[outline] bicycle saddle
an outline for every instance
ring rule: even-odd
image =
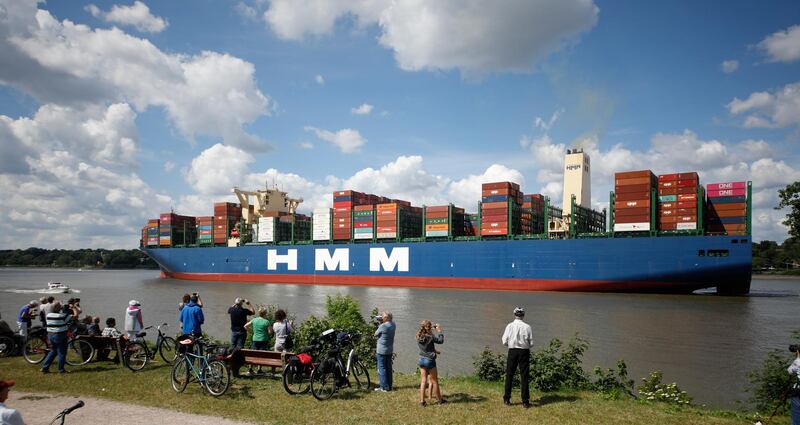
[[[146,336],[146,332],[141,332],[137,334],[136,337],[139,338]]]

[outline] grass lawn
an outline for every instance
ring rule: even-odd
[[[412,375],[395,375],[396,391],[390,393],[360,392],[348,389],[340,390],[331,400],[319,402],[310,395],[290,396],[284,391],[279,378],[260,377],[234,379],[231,388],[223,397],[216,398],[206,395],[196,383],[191,385],[181,394],[175,393],[170,384],[170,367],[158,362],[149,364],[143,371],[135,373],[109,363],[95,363],[70,369],[72,373],[64,375],[53,373],[46,375],[40,374],[38,365],[29,365],[20,357],[0,359],[0,378],[16,380],[18,391],[100,397],[129,403],[168,408],[182,411],[256,422],[282,424],[358,424],[363,423],[386,424],[427,423],[440,425],[449,424],[664,424],[741,424],[752,423],[747,417],[733,413],[696,408],[676,408],[661,404],[648,404],[633,400],[606,400],[599,394],[587,392],[532,393],[533,408],[522,409],[517,391],[511,407],[502,406],[502,384],[481,382],[473,378],[442,378],[441,383],[444,397],[451,403],[442,406],[432,405],[421,407],[417,405],[419,377]],[[774,424],[788,423],[787,416],[775,419]],[[373,384],[377,379],[375,371],[369,371]]]

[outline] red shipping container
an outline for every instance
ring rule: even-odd
[[[483,183],[481,187],[483,191],[484,190],[495,189],[507,188],[511,188],[519,190],[519,186],[517,183],[509,182],[493,182],[491,183]]]
[[[681,208],[677,210],[677,214],[680,215],[695,215],[697,214],[697,210],[692,208]]]
[[[736,210],[740,210],[744,211],[746,208],[746,203],[726,203],[722,204],[716,203],[708,203],[708,207],[710,211]]]
[[[615,217],[615,223],[621,223],[619,224],[628,223],[650,223],[650,216],[648,213],[647,215],[625,216],[619,216]]]
[[[615,201],[630,201],[643,199],[647,199],[650,197],[650,193],[648,190],[647,192],[643,192],[621,193],[615,193]]]
[[[678,193],[678,188],[676,187],[672,187],[668,188],[659,188],[658,191],[658,195],[660,196],[673,195],[677,195]]]
[[[697,206],[697,201],[678,201],[677,204],[677,208],[696,208]]]
[[[665,188],[672,188],[677,186],[677,181],[673,180],[674,181],[663,181],[659,180],[658,184],[658,188],[660,189]]]
[[[357,205],[359,206],[354,206],[353,209],[355,211],[373,211],[374,209],[374,205]]]
[[[373,227],[373,223],[371,222],[358,222],[354,223],[354,225],[355,228],[371,228]]]
[[[681,201],[695,201],[697,200],[697,196],[696,192],[691,194],[678,194],[676,199],[680,202]]]
[[[691,180],[698,181],[699,179],[698,174],[695,172],[687,172],[685,173],[679,173],[678,176],[678,180]]]
[[[692,194],[697,192],[697,188],[696,186],[694,187],[678,187],[677,190],[677,194]]]
[[[650,199],[640,199],[638,200],[622,201],[615,201],[615,209],[626,208],[650,208]]]
[[[709,190],[707,193],[707,197],[711,198],[716,197],[740,196],[746,195],[746,189],[723,189],[721,190]]]
[[[745,208],[734,210],[709,210],[709,217],[745,217],[746,213]]]
[[[679,174],[676,173],[672,174],[666,174],[660,175],[658,176],[658,180],[659,182],[666,181],[675,181],[678,179],[678,175]]]
[[[639,185],[633,185],[619,186],[615,187],[615,194],[630,193],[648,193],[647,198],[653,186],[649,184],[641,184]]]
[[[695,215],[682,215],[677,217],[677,221],[680,222],[696,222],[697,220],[697,216]]]
[[[660,210],[659,212],[659,216],[662,217],[676,216],[677,215],[677,211],[674,209],[669,209],[667,210]]]
[[[645,184],[649,185],[653,184],[651,178],[647,177],[640,178],[615,178],[615,185],[618,187],[622,186],[637,185]]]
[[[481,229],[481,235],[484,236],[508,235],[508,230],[504,228],[503,229],[497,228],[485,228],[485,227]]]
[[[707,184],[707,190],[712,191],[732,189],[746,189],[746,182],[729,182],[725,183],[721,183]]]
[[[690,187],[694,188],[698,187],[698,183],[697,180],[678,180],[677,182],[677,186],[680,187]]]
[[[655,175],[649,170],[641,170],[639,171],[635,171],[619,172],[615,173],[615,179],[643,178],[654,179]]]
[[[664,217],[660,217],[659,220],[660,223],[676,223],[677,221],[677,217],[675,216],[668,216]]]
[[[670,223],[661,222],[658,226],[660,230],[677,230],[677,224],[676,222]]]
[[[678,203],[674,202],[660,202],[657,206],[661,209],[671,209],[678,208]]]
[[[615,213],[617,217],[623,216],[650,215],[650,208],[619,208],[621,209],[616,209]]]

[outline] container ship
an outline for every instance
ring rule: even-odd
[[[190,280],[297,284],[440,288],[479,290],[683,293],[714,287],[722,295],[741,295],[749,293],[752,267],[751,234],[751,182],[726,182],[701,185],[696,171],[657,175],[648,170],[616,172],[614,190],[609,195],[609,207],[599,212],[591,209],[590,160],[585,151],[568,150],[564,163],[564,196],[560,207],[541,194],[525,194],[515,182],[482,183],[481,197],[473,214],[453,204],[417,207],[406,201],[350,190],[333,192],[331,208],[314,209],[310,216],[296,213],[301,201],[276,188],[248,191],[232,188],[240,203],[214,203],[213,216],[191,217],[170,212],[148,222],[142,229],[141,249],[160,266],[163,277]]]

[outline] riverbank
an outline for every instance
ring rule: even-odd
[[[169,367],[161,363],[150,364],[143,371],[135,373],[109,363],[94,363],[83,367],[71,368],[72,373],[43,375],[34,366],[17,357],[0,359],[0,373],[4,379],[17,380],[15,391],[75,396],[87,396],[187,413],[217,416],[233,420],[262,423],[287,424],[321,423],[332,424],[371,423],[397,424],[414,423],[449,424],[488,423],[509,424],[514,423],[601,424],[742,424],[750,422],[746,417],[736,413],[695,407],[677,408],[661,404],[647,404],[632,399],[606,400],[600,394],[588,392],[533,393],[531,409],[523,409],[516,391],[512,407],[502,406],[502,384],[488,383],[466,377],[441,379],[443,395],[450,402],[445,405],[432,405],[424,408],[417,405],[419,377],[412,375],[395,375],[396,391],[389,393],[359,392],[343,390],[328,401],[319,402],[310,395],[290,396],[284,391],[279,378],[236,378],[227,394],[217,399],[204,394],[197,385],[192,385],[182,394],[175,393],[170,386]],[[789,423],[785,418],[778,418],[774,424]],[[377,378],[373,369],[370,374],[374,382]]]
[[[752,277],[753,279],[772,280],[800,280],[800,272],[793,274],[788,273],[776,274],[753,274]]]

